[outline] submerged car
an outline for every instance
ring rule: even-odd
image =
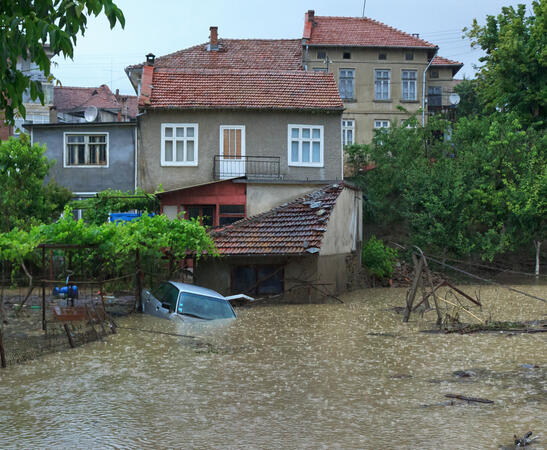
[[[203,320],[226,319],[232,319],[237,317],[229,301],[230,300],[244,297],[252,300],[251,298],[243,295],[238,295],[229,297],[225,297],[213,290],[194,285],[171,281],[161,283],[157,288],[150,291],[145,289],[142,294],[143,306],[143,312],[162,318],[177,318],[187,321]]]

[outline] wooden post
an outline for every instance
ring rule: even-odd
[[[437,325],[440,326],[442,322],[442,315],[441,315],[438,303],[437,298],[433,284],[431,273],[426,260],[425,256],[423,256],[424,263],[424,267],[426,272],[427,280],[429,285],[432,290],[432,294],[437,314]]]
[[[136,303],[138,312],[142,312],[143,308],[142,299],[142,276],[140,256],[140,251],[138,248],[136,251],[136,257],[135,261],[136,267]]]
[[[424,266],[424,259],[425,258],[421,257],[416,266],[414,278],[412,283],[411,288],[407,296],[407,303],[403,319],[403,322],[408,322],[412,309],[412,305],[414,301],[420,280],[421,279]]]
[[[45,247],[42,247],[42,259],[43,271],[42,278],[43,276],[42,283],[42,325],[43,331],[46,331],[46,290],[45,292],[46,286],[45,282],[46,276],[46,256]]]
[[[104,336],[106,336],[107,335],[106,330],[103,324],[103,320],[99,315],[98,311],[95,306],[96,305],[92,305],[94,311],[100,326],[102,330]]]
[[[98,340],[102,340],[102,339],[98,332],[95,328],[93,324],[93,322],[87,303],[85,306],[85,311],[88,318],[89,325],[90,325],[96,336]]]
[[[0,363],[2,368],[6,368],[7,367],[7,363],[5,355],[5,351],[3,345],[3,338],[2,329],[0,326]]]
[[[69,325],[65,323],[64,326],[65,331],[71,348],[75,348],[74,342],[70,331],[68,326]]]

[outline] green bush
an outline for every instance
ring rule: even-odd
[[[391,278],[397,258],[397,252],[396,250],[384,245],[383,241],[373,236],[364,243],[362,251],[362,264],[371,273],[379,278]]]

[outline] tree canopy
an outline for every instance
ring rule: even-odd
[[[6,232],[16,227],[27,230],[33,225],[56,220],[62,212],[65,205],[72,197],[71,191],[59,185],[53,180],[44,185],[44,181],[55,161],[49,160],[44,156],[45,147],[41,147],[37,144],[30,145],[28,135],[21,135],[20,139],[11,137],[8,141],[0,142],[0,232]]]
[[[496,110],[516,113],[524,126],[532,125],[544,128],[547,109],[547,0],[537,0],[532,2],[533,15],[526,15],[526,5],[520,4],[516,9],[511,6],[503,7],[500,14],[496,16],[491,15],[487,16],[485,25],[480,26],[476,18],[467,33],[473,47],[480,47],[486,54],[479,59],[483,63],[478,75],[479,88],[478,93],[488,112]]]
[[[47,79],[51,74],[51,64],[45,46],[49,46],[49,50],[52,54],[72,58],[78,34],[84,35],[86,29],[88,16],[97,16],[104,12],[112,28],[119,22],[123,28],[125,24],[124,14],[111,0],[3,0],[0,5],[0,110],[5,111],[5,120],[12,124],[16,110],[25,117],[25,109],[23,103],[23,94],[28,89],[33,100],[39,98],[43,103],[44,97],[40,80],[33,80],[16,67],[19,60],[28,60],[36,63]]]

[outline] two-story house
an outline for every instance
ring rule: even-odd
[[[428,110],[427,95],[432,95],[434,107],[448,105],[448,96],[451,91],[453,77],[463,64],[435,56],[439,47],[422,39],[416,34],[409,34],[369,18],[316,16],[312,9],[305,14],[303,38],[303,65],[308,72],[326,72],[334,74],[345,109],[343,117],[343,144],[370,142],[376,129],[390,126],[393,121],[407,118],[409,113],[416,113],[419,109]],[[399,104],[408,112],[400,111]]]
[[[160,195],[164,212],[174,217],[182,211],[189,217],[208,217],[208,224],[218,225],[235,218],[257,214],[317,188],[343,179],[341,132],[342,103],[332,74],[305,72],[302,67],[302,49],[300,40],[260,40],[218,39],[217,27],[211,27],[209,42],[158,58],[148,54],[147,63],[128,67],[126,71],[140,97],[138,169],[138,185],[147,191],[155,191],[160,185],[167,191]]]

